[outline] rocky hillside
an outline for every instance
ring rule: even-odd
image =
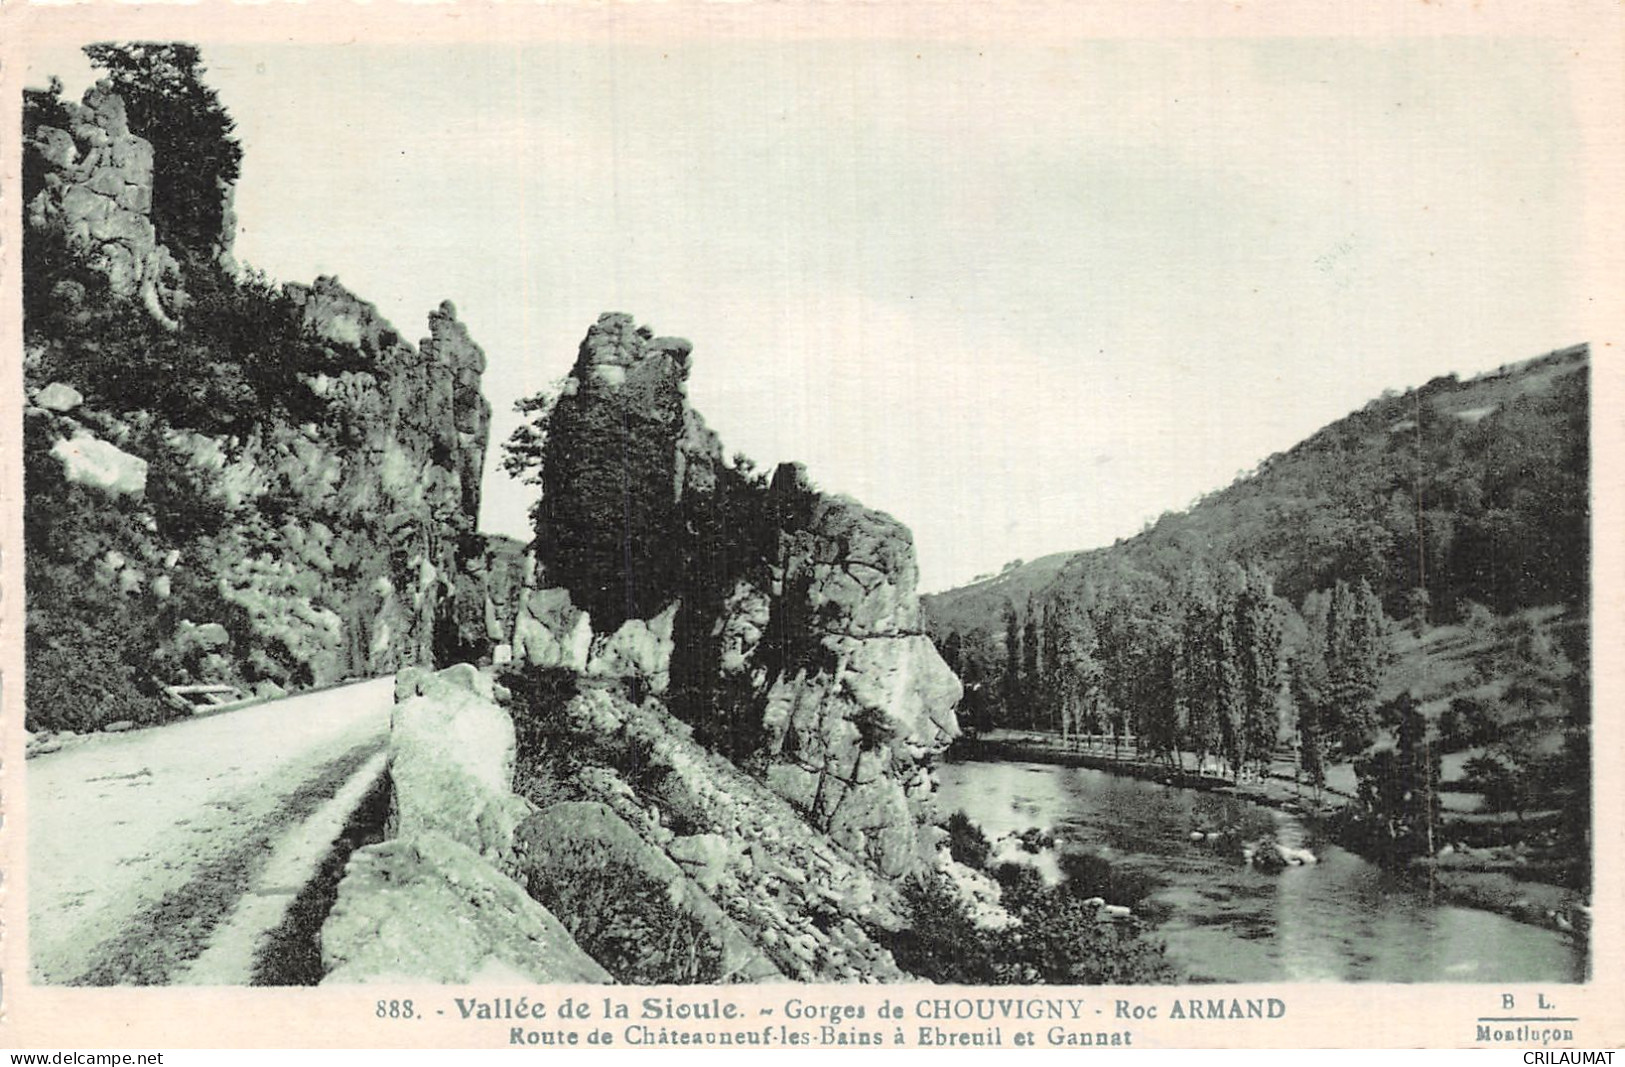
[[[723,982],[910,980],[890,949],[914,920],[903,886],[945,878],[959,906],[994,929],[1011,925],[993,882],[953,862],[931,802],[930,762],[955,736],[959,684],[920,629],[914,552],[908,530],[890,517],[813,488],[801,467],[784,465],[769,480],[724,459],[719,441],[685,400],[690,344],[637,327],[628,315],[604,315],[588,332],[563,392],[546,416],[544,494],[535,554],[499,538],[463,568],[458,648],[497,667],[499,684],[467,667],[401,674],[391,742],[392,813],[389,840],[355,854],[321,936],[328,980]]]
[[[496,545],[483,562],[492,594],[484,616],[494,658],[539,670],[564,669],[588,679],[626,678],[630,698],[657,697],[707,745],[756,770],[833,840],[895,875],[934,863],[936,841],[921,831],[931,788],[924,766],[955,737],[959,684],[920,629],[913,540],[905,525],[847,498],[818,493],[800,467],[785,464],[768,480],[742,462],[725,463],[721,444],[685,399],[691,345],[636,326],[627,315],[604,315],[587,333],[573,369],[548,417],[535,567],[517,565],[510,548]]]
[[[997,930],[1012,925],[992,881],[955,863],[936,824],[929,764],[957,734],[958,682],[921,631],[911,534],[893,518],[814,488],[801,468],[785,464],[769,479],[724,459],[720,442],[685,399],[691,347],[610,313],[590,327],[562,393],[543,418],[546,442],[536,551],[496,537],[461,569],[455,646],[463,656],[495,666],[499,683],[467,667],[401,674],[391,742],[392,817],[387,840],[353,856],[320,939],[329,981],[761,982],[911,980],[891,951],[915,919],[904,887],[943,879],[958,909]]]
[[[905,976],[881,941],[904,923],[898,887],[815,831],[786,802],[719,756],[705,752],[654,702],[634,706],[615,682],[599,678],[551,709],[492,685],[489,677],[461,664],[437,674],[413,670],[400,675],[390,750],[392,800],[388,839],[353,856],[320,939],[328,982],[387,981],[710,982],[903,980]]]
[[[427,336],[415,347],[363,300],[330,278],[278,288],[232,264],[229,228],[214,235],[213,259],[160,244],[152,214],[158,173],[151,144],[131,128],[123,100],[104,82],[75,103],[31,92],[26,110],[25,331],[29,728],[86,729],[117,721],[153,721],[173,712],[159,697],[160,684],[228,684],[265,695],[425,663],[455,634],[457,575],[483,551],[473,534],[490,413],[479,387],[485,359],[448,301],[429,314]],[[230,227],[230,187],[220,187],[214,214]]]
[[[385,839],[351,854],[319,938],[326,981],[593,982],[1080,980],[1165,975],[1155,948],[1090,886],[1064,891],[1013,865],[1009,908],[993,875],[958,864],[934,808],[931,765],[957,735],[960,683],[922,629],[912,534],[895,518],[817,488],[798,464],[764,474],[723,448],[686,398],[692,347],[609,313],[589,328],[560,396],[533,402],[518,461],[543,489],[530,546],[476,533],[489,412],[479,387],[486,360],[448,301],[433,311],[416,346],[334,278],[277,286],[233,260],[231,188],[240,151],[192,47],[144,44],[90,49],[111,76],[74,104],[55,88],[27,93],[24,116],[28,723],[31,730],[118,728],[185,713],[165,687],[189,686],[268,696],[360,675],[396,674]]]

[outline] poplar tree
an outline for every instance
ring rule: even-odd
[[[1041,655],[1042,607],[1034,598],[1029,597],[1023,628],[1022,653],[1020,665],[1022,693],[1027,706],[1026,710],[1030,723],[1035,726],[1049,720],[1049,710],[1042,673],[1043,663]]]
[[[1362,579],[1356,587],[1339,580],[1334,590],[1328,611],[1326,645],[1328,727],[1344,756],[1354,756],[1371,743],[1375,725],[1376,695],[1389,660],[1388,627],[1380,602],[1367,581]]]
[[[1239,662],[1239,692],[1241,703],[1238,762],[1238,770],[1250,760],[1265,769],[1279,735],[1279,703],[1284,681],[1282,650],[1284,628],[1282,606],[1273,594],[1268,577],[1255,566],[1247,571],[1232,608],[1235,637],[1234,646]]]
[[[1005,665],[1001,688],[1004,707],[1004,722],[1009,725],[1026,724],[1021,712],[1023,700],[1021,691],[1022,639],[1021,621],[1013,604],[1007,602],[1005,608]]]
[[[1296,716],[1298,743],[1298,767],[1306,775],[1318,794],[1325,784],[1325,758],[1329,742],[1327,730],[1327,675],[1321,636],[1312,632],[1310,640],[1294,651],[1288,662],[1289,685]]]
[[[1078,600],[1069,594],[1061,594],[1053,601],[1048,621],[1048,631],[1055,634],[1054,657],[1051,668],[1064,738],[1070,739],[1076,729],[1098,719],[1103,672],[1099,656],[1099,641],[1093,622]]]
[[[1183,605],[1176,668],[1177,700],[1183,743],[1196,753],[1198,771],[1219,740],[1222,682],[1214,646],[1214,636],[1220,621],[1218,604],[1208,572],[1199,566],[1189,577],[1182,597]]]

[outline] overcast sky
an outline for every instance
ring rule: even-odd
[[[1574,257],[1580,244],[1579,134],[1556,51],[1531,41],[1441,39],[1411,42],[1108,42],[1050,47],[738,42],[672,48],[586,43],[520,46],[205,47],[209,78],[236,119],[246,155],[237,196],[240,259],[286,281],[333,273],[416,339],[430,309],[449,297],[490,359],[484,388],[496,411],[482,527],[523,537],[530,492],[495,471],[513,400],[566,374],[584,330],[607,309],[695,342],[690,398],[726,443],[764,465],[799,458],[818,484],[894,514],[915,530],[925,590],[957,585],[1010,559],[1110,544],[1379,395],[1453,371],[1466,375],[1580,341]],[[31,81],[57,70],[77,89],[86,78],[72,53],[40,54]]]

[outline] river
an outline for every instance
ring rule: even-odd
[[[1117,868],[1143,875],[1156,885],[1143,904],[1177,964],[1191,981],[1563,982],[1584,980],[1584,953],[1564,935],[1484,911],[1440,904],[1359,857],[1320,840],[1293,816],[1227,795],[1175,788],[1089,769],[1030,763],[962,762],[938,768],[942,812],[962,810],[992,837],[1034,826],[1054,830],[1060,849],[1097,853]],[[1269,833],[1285,844],[1309,846],[1321,862],[1267,875],[1191,840],[1192,830],[1229,830],[1251,840]]]

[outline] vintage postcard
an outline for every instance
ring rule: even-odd
[[[338,4],[10,4],[0,13],[4,295],[0,1045],[12,1050],[349,1047],[882,1049],[1493,1048],[1556,1052],[1621,1046],[1620,375],[1625,69],[1618,4],[1384,3],[1351,12],[1313,3]]]

